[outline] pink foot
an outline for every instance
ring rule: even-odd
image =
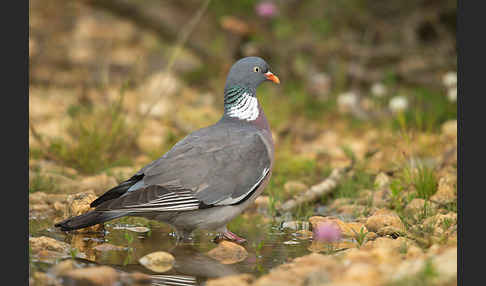
[[[246,242],[246,239],[240,237],[230,231],[227,231],[223,233],[218,235],[215,239],[215,242],[219,242],[222,240],[226,240],[235,242],[239,244],[242,244]]]

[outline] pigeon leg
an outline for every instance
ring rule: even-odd
[[[191,231],[181,230],[176,230],[176,245],[178,245],[182,243],[191,243],[193,242],[193,238],[191,234],[192,233]]]
[[[225,231],[225,232],[218,234],[214,240],[214,242],[218,243],[219,242],[222,240],[227,240],[235,242],[239,244],[244,244],[242,243],[246,242],[246,239],[240,237],[228,230]]]

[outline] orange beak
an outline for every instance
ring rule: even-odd
[[[268,80],[275,82],[273,83],[279,84],[280,82],[279,78],[271,72],[269,70],[268,72],[264,74]]]

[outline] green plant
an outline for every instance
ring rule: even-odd
[[[52,178],[44,175],[42,174],[38,171],[34,171],[36,175],[33,175],[33,178],[29,180],[29,193],[32,193],[40,191],[45,192],[54,192],[57,190],[57,186],[54,182]]]
[[[314,211],[314,207],[312,203],[301,203],[303,204],[299,204],[294,210],[292,210],[293,217],[297,220],[306,220],[312,215]]]
[[[367,230],[365,233],[364,229],[366,228],[362,227],[361,226],[359,233],[357,232],[353,229],[351,230],[354,232],[355,236],[356,237],[354,237],[358,245],[358,249],[359,248],[367,241],[366,237],[369,232]]]
[[[78,251],[79,252],[77,248],[71,248],[70,251],[70,256],[74,259],[76,259],[78,255]]]
[[[412,183],[415,188],[417,195],[417,197],[425,199],[429,199],[437,190],[437,179],[432,169],[425,166],[419,166],[418,168],[414,169],[410,172],[410,175]]]
[[[400,246],[399,251],[402,254],[406,254],[408,251],[408,244],[406,242],[402,242]]]
[[[373,184],[373,176],[365,171],[361,168],[356,168],[356,169],[353,175],[344,178],[336,189],[334,193],[337,198],[355,198],[360,190],[372,188]]]
[[[450,228],[453,222],[453,220],[449,218],[444,218],[442,221],[441,225],[444,231],[445,230],[446,230]]]
[[[126,118],[125,113],[122,108],[124,89],[121,89],[118,101],[113,104],[99,110],[95,110],[84,108],[72,113],[73,118],[68,128],[69,133],[73,139],[72,142],[59,138],[53,139],[50,143],[48,151],[65,164],[75,168],[85,173],[92,174],[113,166],[131,164],[130,151],[136,150],[136,139],[138,135],[137,128],[128,124]]]
[[[410,93],[413,104],[413,108],[410,108],[404,112],[402,117],[397,117],[392,121],[393,128],[397,128],[399,129],[405,126],[408,128],[414,128],[423,131],[436,131],[440,129],[441,124],[450,119],[457,119],[457,104],[449,102],[446,96],[438,92],[435,92],[426,88],[416,88],[414,89],[409,89],[402,91],[405,93]]]
[[[131,244],[133,242],[134,238],[132,233],[130,233],[127,231],[128,232],[124,232],[124,237],[128,244]]]

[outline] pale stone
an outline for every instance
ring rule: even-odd
[[[309,218],[309,221],[314,229],[316,229],[320,223],[335,223],[339,228],[343,236],[344,237],[348,237],[352,238],[357,236],[360,232],[362,229],[364,233],[368,232],[368,230],[366,226],[362,223],[356,222],[344,222],[341,220],[336,218],[328,217],[314,216]]]
[[[232,275],[223,277],[216,279],[210,279],[204,284],[207,286],[225,286],[229,285],[234,286],[249,286],[255,279],[255,277],[249,274],[241,274],[237,275]]]
[[[248,255],[248,253],[244,247],[235,243],[223,240],[218,245],[218,246],[210,250],[207,254],[208,256],[217,260],[223,264],[233,264],[242,261],[246,259]]]
[[[67,285],[93,285],[91,286],[115,285],[119,278],[118,272],[114,269],[110,267],[106,266],[95,266],[97,267],[92,267],[76,269],[71,270],[66,272],[61,275]]]
[[[376,177],[374,183],[375,184],[377,188],[382,189],[380,188],[385,188],[389,186],[391,180],[389,176],[386,174],[382,172],[380,172]]]
[[[169,271],[173,266],[175,262],[175,259],[173,255],[169,253],[162,251],[158,251],[146,255],[139,259],[139,263],[146,267],[147,268],[155,272],[161,273]]]
[[[29,244],[33,253],[36,253],[41,251],[42,250],[46,250],[63,253],[66,254],[69,252],[70,248],[69,244],[57,240],[49,237],[43,236],[39,237],[29,237]]]
[[[438,183],[438,187],[437,191],[430,199],[444,204],[453,202],[457,200],[456,189],[454,186],[456,184],[457,178],[452,175],[448,175],[450,176],[445,176],[440,178]]]
[[[69,195],[67,198],[67,203],[66,208],[64,212],[64,220],[71,217],[80,215],[86,213],[91,210],[95,210],[89,206],[97,197],[93,191],[86,191],[88,192],[83,192],[75,194]],[[92,226],[83,228],[76,231],[82,233],[89,232],[95,232],[103,230],[104,227],[103,224],[97,224]]]
[[[375,232],[379,235],[384,235],[403,234],[405,231],[405,226],[398,215],[390,210],[385,209],[381,209],[376,211],[373,215],[368,218],[365,225],[371,231]]]

